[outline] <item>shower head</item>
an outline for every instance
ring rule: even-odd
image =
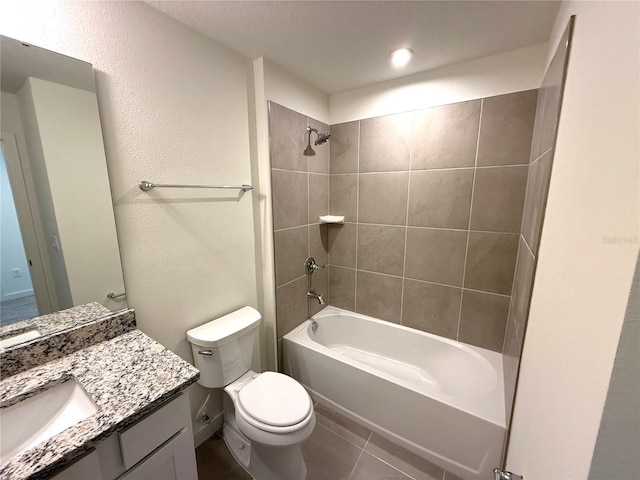
[[[315,152],[312,148],[310,144],[310,140],[311,132],[314,131],[317,135],[317,130],[312,128],[312,127],[307,126],[306,130],[308,139],[307,147],[306,148],[303,152],[304,157],[305,156],[314,156]]]
[[[317,135],[316,139],[314,143],[316,145],[320,145],[328,141],[330,137],[330,134],[328,133],[317,133]]]
[[[316,135],[316,140],[314,141],[314,145],[320,145],[328,141],[330,134],[326,133],[319,133],[317,129],[313,128],[314,127],[307,126],[306,130],[308,139],[308,143],[306,148],[303,153],[304,156],[314,156],[315,152],[312,148],[310,144],[310,138],[313,131]]]
[[[309,142],[306,148],[303,152],[303,155],[306,156],[313,156],[315,155],[315,151],[312,148]]]

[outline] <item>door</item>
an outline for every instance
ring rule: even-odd
[[[9,212],[8,218],[14,215],[13,231],[15,242],[19,244],[14,250],[20,250],[20,255],[11,255],[12,262],[23,262],[21,266],[5,265],[5,253],[11,245],[5,240],[3,233],[3,279],[5,274],[9,274],[11,279],[23,280],[26,287],[21,291],[30,290],[35,299],[31,314],[22,319],[53,312],[52,304],[46,280],[39,239],[37,234],[36,219],[38,214],[34,188],[29,192],[30,177],[23,167],[15,138],[12,132],[3,130],[0,139],[0,152],[2,157],[3,179],[2,197],[3,211],[3,227],[5,227],[5,206]],[[3,322],[8,310],[3,308]],[[22,257],[19,261],[18,256]]]

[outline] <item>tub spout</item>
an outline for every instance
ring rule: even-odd
[[[321,293],[319,294],[316,293],[312,291],[307,292],[307,298],[313,298],[317,299],[320,305],[324,305],[326,302]]]

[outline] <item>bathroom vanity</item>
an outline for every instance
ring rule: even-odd
[[[0,413],[2,424],[0,478],[7,480],[52,478],[58,480],[81,479],[103,480],[119,478],[130,480],[160,478],[197,479],[197,475],[188,396],[185,389],[199,378],[198,370],[135,328],[132,310],[85,324],[72,332],[64,332],[64,345],[57,335],[33,341],[2,353],[2,361],[16,370],[0,381]],[[44,362],[32,367],[30,363],[37,356]],[[57,352],[65,348],[75,351],[61,355]]]

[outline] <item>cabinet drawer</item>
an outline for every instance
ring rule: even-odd
[[[101,471],[98,453],[94,450],[59,473],[51,478],[51,480],[84,480],[88,479],[99,480],[103,479]]]
[[[182,394],[180,396],[158,410],[149,415],[119,434],[121,454],[125,469],[129,469],[187,425],[190,421],[188,399],[186,395]]]

